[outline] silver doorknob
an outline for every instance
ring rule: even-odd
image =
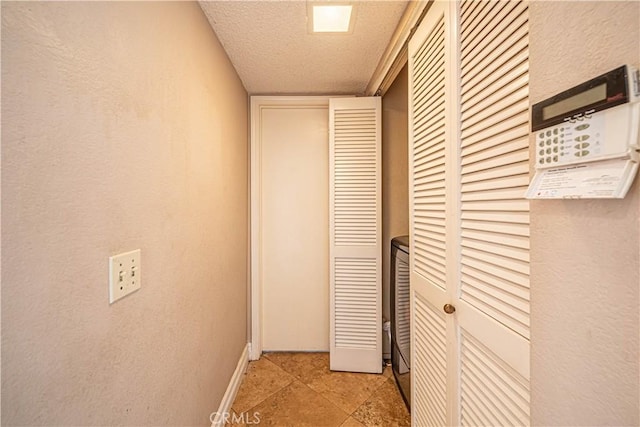
[[[454,305],[450,304],[445,304],[443,307],[444,312],[448,314],[450,314],[454,313],[456,309]]]

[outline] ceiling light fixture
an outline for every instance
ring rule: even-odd
[[[317,3],[313,4],[309,4],[310,8],[311,21],[311,31],[314,33],[351,33],[353,29],[353,5],[347,4],[325,3],[320,4]]]

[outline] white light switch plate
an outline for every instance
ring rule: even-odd
[[[109,298],[110,304],[131,293],[141,288],[141,251],[139,249],[133,251],[116,255],[109,258]]]

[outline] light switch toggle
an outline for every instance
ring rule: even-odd
[[[112,303],[141,288],[141,252],[139,249],[113,256],[109,258],[109,302]]]

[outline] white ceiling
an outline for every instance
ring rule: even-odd
[[[200,5],[234,65],[247,90],[251,94],[362,94],[373,74],[407,5],[407,1],[387,1],[371,0],[354,2],[356,18],[353,34],[309,34],[307,27],[307,2],[303,0],[287,1],[237,1],[200,1]]]

